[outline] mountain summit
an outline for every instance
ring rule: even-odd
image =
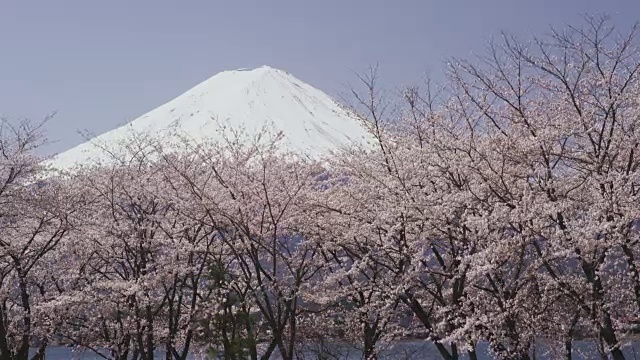
[[[120,127],[102,134],[84,143],[57,155],[49,162],[54,168],[67,169],[79,164],[110,162],[129,142],[143,135],[161,139],[164,145],[186,139],[196,143],[204,141],[221,141],[240,133],[252,138],[265,131],[283,136],[282,143],[286,150],[316,158],[343,146],[369,144],[372,140],[362,123],[323,92],[299,80],[287,72],[266,66],[253,69],[241,69],[219,73],[163,105]]]

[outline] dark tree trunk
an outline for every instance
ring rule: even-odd
[[[477,354],[475,350],[476,349],[473,349],[468,351],[469,360],[478,360]]]

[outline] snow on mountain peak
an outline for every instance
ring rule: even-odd
[[[299,80],[287,72],[267,66],[251,69],[240,69],[221,72],[206,80],[174,99],[145,114],[125,125],[109,131],[52,158],[49,162],[53,167],[62,170],[71,168],[76,165],[111,162],[115,156],[122,154],[126,144],[136,141],[141,136],[149,136],[162,139],[162,143],[169,144],[187,139],[196,143],[207,141],[222,141],[225,137],[241,132],[249,136],[256,136],[266,128],[270,134],[282,134],[284,147],[299,154],[317,158],[343,146],[356,145],[367,146],[372,143],[372,137],[365,129],[364,125],[323,92]]]

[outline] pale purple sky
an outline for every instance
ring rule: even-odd
[[[383,83],[388,86],[399,86],[414,83],[427,69],[436,76],[442,73],[444,60],[450,56],[466,57],[482,50],[485,43],[503,30],[521,35],[546,33],[550,25],[580,24],[581,14],[607,13],[624,30],[640,18],[640,0],[439,0],[331,0],[317,1],[297,0],[209,1],[127,0],[93,1],[82,0],[34,1],[4,0],[0,2],[0,115],[12,117],[24,116],[38,119],[55,110],[59,113],[47,126],[50,139],[56,143],[46,147],[46,153],[61,151],[84,141],[77,131],[86,130],[98,134],[129,121],[171,99],[220,71],[265,64],[288,71],[298,78],[335,96],[344,91],[347,84],[356,82],[352,71],[360,71],[372,64],[379,63]]]

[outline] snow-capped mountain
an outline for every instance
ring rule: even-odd
[[[314,158],[321,156],[334,149],[355,144],[367,146],[372,143],[372,139],[362,123],[341,107],[325,93],[299,80],[285,71],[264,66],[253,69],[243,69],[222,72],[217,74],[174,99],[123,126],[116,128],[55,156],[48,163],[59,170],[68,169],[78,164],[107,163],[111,161],[142,136],[151,136],[167,144],[182,142],[186,139],[195,143],[206,141],[222,141],[240,132],[251,138],[267,129],[268,134],[282,134],[282,146],[288,150]]]

